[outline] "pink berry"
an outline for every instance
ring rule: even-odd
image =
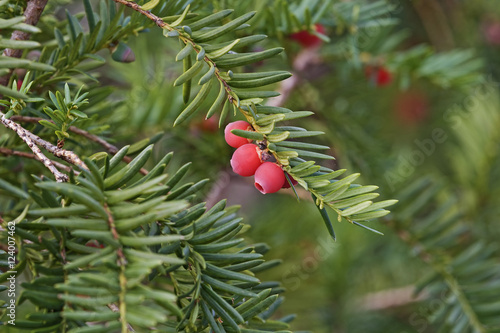
[[[224,131],[225,139],[228,144],[229,145],[234,148],[238,148],[244,144],[248,144],[251,140],[238,136],[230,132],[234,129],[247,130],[252,129],[251,125],[248,122],[240,120],[241,121],[237,121],[230,123],[226,126]]]
[[[285,181],[285,177],[284,172],[281,167],[274,163],[270,162],[266,162],[257,168],[255,175],[255,186],[261,193],[265,194],[270,193],[274,193],[281,189]]]
[[[232,156],[230,163],[234,172],[239,175],[246,177],[254,175],[256,170],[262,163],[261,156],[261,152],[258,146],[254,144],[247,143],[243,145],[236,149]]]

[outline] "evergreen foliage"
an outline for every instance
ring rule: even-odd
[[[326,42],[322,57],[343,67],[343,75],[358,72],[364,66],[379,66],[382,58],[399,73],[398,86],[406,90],[413,80],[422,80],[442,89],[453,88],[465,92],[484,79],[480,72],[482,64],[471,50],[454,50],[438,53],[426,44],[399,50],[409,34],[392,29],[399,21],[390,15],[400,8],[385,1],[341,1],[329,0],[261,1],[156,0],[135,2],[124,0],[82,0],[77,14],[54,15],[54,10],[69,1],[49,2],[37,26],[24,23],[25,2],[0,0],[0,49],[22,50],[22,56],[0,56],[0,76],[7,81],[0,85],[0,117],[6,129],[0,139],[0,200],[1,244],[15,242],[16,274],[26,273],[16,305],[28,315],[17,319],[15,329],[36,332],[199,332],[263,332],[290,331],[293,317],[277,311],[283,301],[281,282],[261,280],[260,274],[279,265],[281,261],[263,259],[269,248],[265,243],[248,244],[242,237],[249,227],[237,213],[239,206],[226,207],[225,199],[209,207],[202,201],[209,179],[198,179],[196,161],[182,164],[174,152],[165,153],[156,147],[164,132],[152,134],[167,119],[173,136],[203,112],[204,119],[219,118],[218,127],[237,114],[251,124],[254,131],[232,130],[235,135],[258,141],[260,148],[283,168],[298,200],[299,196],[291,180],[310,195],[332,239],[337,238],[328,211],[333,211],[337,219],[381,234],[366,223],[381,218],[429,266],[431,274],[416,285],[416,295],[424,290],[429,299],[440,299],[446,305],[428,316],[440,331],[469,332],[494,332],[499,329],[498,302],[494,295],[499,288],[497,251],[492,238],[481,239],[462,212],[461,199],[452,184],[455,176],[473,189],[495,179],[494,168],[478,183],[476,177],[490,161],[490,155],[466,148],[496,144],[495,119],[478,111],[472,121],[456,127],[456,132],[476,132],[475,141],[462,140],[455,149],[468,151],[471,157],[455,154],[456,164],[473,160],[469,173],[451,169],[449,183],[417,176],[399,184],[395,193],[382,188],[384,200],[376,201],[378,186],[356,184],[360,174],[334,168],[321,135],[335,133],[349,148],[347,166],[364,171],[382,184],[384,175],[397,165],[373,165],[367,168],[365,161],[381,149],[369,137],[382,126],[363,129],[355,116],[339,114],[318,127],[315,113],[303,110],[316,101],[300,101],[298,110],[266,104],[268,99],[279,95],[274,86],[292,75],[283,64],[287,56],[290,34],[305,30]],[[109,66],[106,48],[112,60],[131,69],[121,74],[129,79],[153,77],[154,85],[131,92],[130,101],[120,100],[108,78],[102,78],[102,66]],[[159,52],[166,66],[177,67],[175,77],[165,77],[163,69],[148,73],[146,63],[157,54],[128,46],[133,38],[139,43],[159,31],[176,48]],[[201,154],[216,150],[210,144],[188,139],[170,148],[179,156],[187,144],[200,145]],[[7,246],[0,248],[0,265],[7,268],[12,250]],[[149,137],[130,143],[132,130],[147,132]],[[31,39],[10,39],[12,30],[33,34]],[[328,36],[313,29],[319,23],[334,32]],[[6,304],[0,310],[1,323],[8,324]],[[271,61],[273,68],[258,71],[261,61]],[[484,214],[494,214],[498,209],[495,205],[483,210]],[[390,215],[388,208],[399,200],[396,211]],[[9,270],[3,270],[0,283],[10,276]],[[59,163],[45,155],[44,151],[63,160]],[[121,149],[112,143],[127,142]]]

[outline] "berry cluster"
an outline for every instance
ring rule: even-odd
[[[271,162],[263,161],[263,152],[258,145],[251,143],[251,140],[235,135],[231,131],[235,129],[246,130],[250,131],[253,130],[251,125],[245,121],[237,121],[228,124],[225,129],[225,140],[232,148],[237,148],[233,154],[230,163],[232,168],[235,173],[244,177],[248,177],[254,175],[254,183],[256,188],[263,194],[276,192],[282,188],[286,188],[290,187],[285,177],[285,173],[278,164]]]

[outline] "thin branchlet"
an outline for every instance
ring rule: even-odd
[[[60,182],[64,182],[68,180],[68,176],[57,169],[52,161],[45,156],[41,151],[33,137],[34,135],[15,122],[9,119],[5,118],[5,114],[0,111],[0,120],[5,127],[15,131],[18,136],[26,143],[35,156],[35,158],[43,163],[55,177],[56,181]]]
[[[41,151],[39,147],[42,147],[53,155],[71,164],[84,169],[88,169],[84,162],[80,159],[78,155],[71,151],[59,148],[58,147],[30,132],[17,123],[10,119],[5,118],[5,114],[0,111],[0,120],[4,126],[16,132],[16,133],[28,146],[33,152],[37,160],[41,161],[49,170],[55,176],[56,180],[60,182],[68,180],[68,177],[57,169],[52,161],[45,156]]]
[[[112,154],[116,154],[119,149],[115,146],[109,143],[103,139],[97,136],[79,128],[71,125],[68,129],[72,132],[88,139],[99,144]],[[39,117],[20,116],[16,115],[9,118],[14,121],[25,123],[39,123],[39,121],[44,120],[54,123],[52,120],[49,120]]]
[[[84,162],[81,160],[77,154],[71,151],[64,149],[60,148],[24,129],[27,135],[38,145],[42,147],[49,152],[55,156],[69,163],[80,167],[84,169],[88,169]],[[20,125],[16,124],[18,126],[22,128]]]
[[[90,133],[89,132],[74,126],[70,126],[68,131],[70,131],[100,145],[110,153],[114,155],[119,151],[119,149],[98,136]],[[16,115],[11,117],[10,120],[26,123],[37,123],[41,120],[45,120],[49,121],[53,123],[53,121],[38,117],[20,116]],[[129,163],[133,160],[128,156],[124,156],[122,161]],[[147,170],[142,167],[139,171],[141,174],[145,175],[149,174]]]
[[[0,154],[6,156],[16,156],[29,159],[34,159],[38,160],[37,156],[35,154],[31,154],[27,152],[20,151],[14,150],[8,148],[0,147]],[[63,170],[67,172],[71,172],[72,168],[64,164],[52,160],[52,162],[56,168]],[[73,172],[77,175],[81,172],[74,170]]]

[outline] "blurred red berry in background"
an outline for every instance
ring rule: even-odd
[[[497,46],[500,45],[500,22],[496,21],[490,21],[482,24],[482,32],[485,39],[488,44]]]
[[[427,96],[423,93],[419,91],[414,90],[401,93],[396,99],[394,108],[397,118],[401,123],[411,125],[416,124],[422,121],[427,117],[429,110],[429,102]]]
[[[218,121],[216,117],[210,117],[212,118],[202,120],[199,126],[202,131],[204,132],[208,132],[213,133],[217,132],[219,128],[218,125]]]
[[[319,47],[323,42],[319,37],[306,30],[303,30],[298,32],[290,34],[290,38],[296,41],[300,44],[305,48],[308,48]],[[314,30],[319,33],[324,34],[326,31],[323,25],[322,25],[318,23],[314,25]]]
[[[381,66],[380,67],[376,66],[369,66],[369,65],[365,67],[365,76],[377,86],[384,86],[389,85],[392,81],[392,74],[385,67]]]

